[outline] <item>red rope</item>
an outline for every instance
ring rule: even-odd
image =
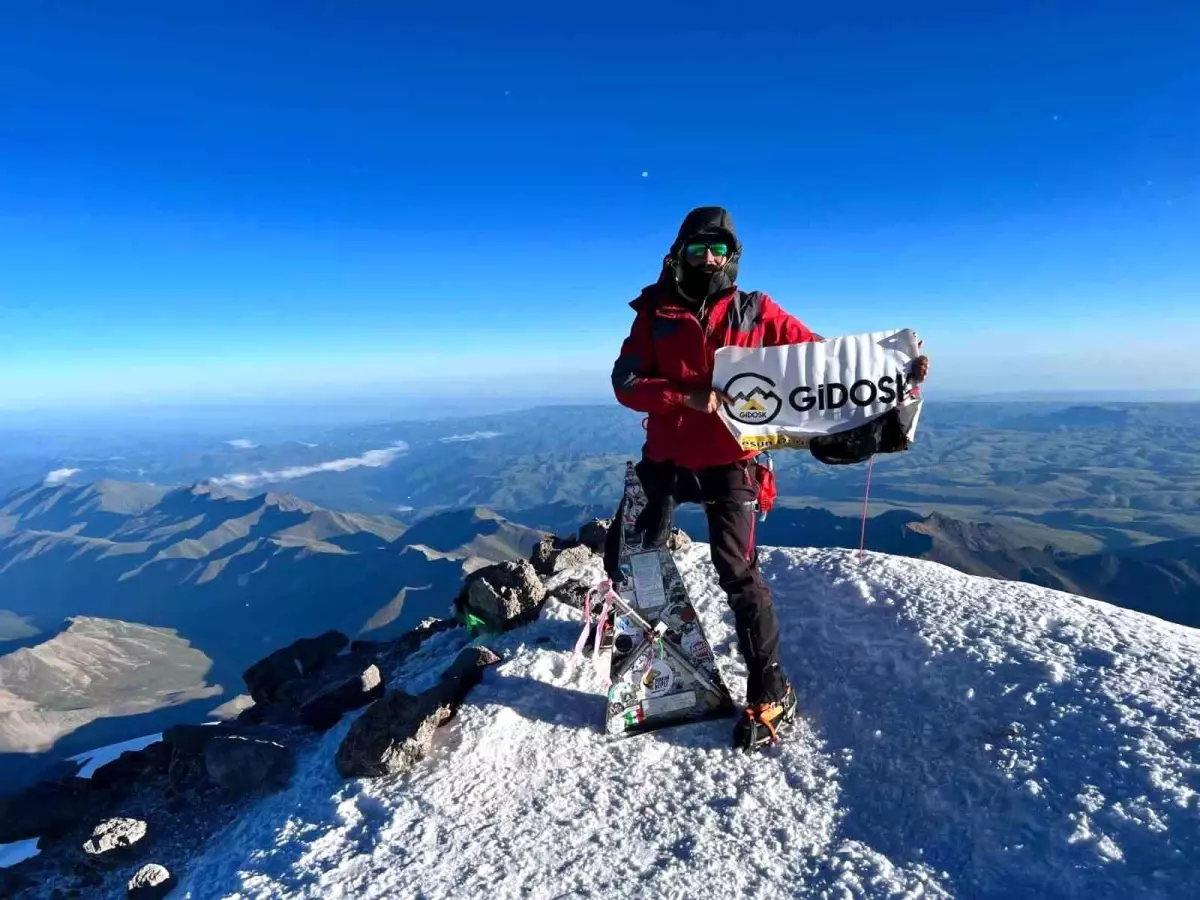
[[[865,556],[865,540],[868,512],[868,503],[874,459],[873,455],[869,458],[868,465],[866,487],[864,494],[864,498],[861,527],[860,542],[860,565],[863,561]]]

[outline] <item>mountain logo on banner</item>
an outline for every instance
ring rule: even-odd
[[[783,405],[782,399],[775,391],[775,382],[764,376],[752,373],[742,373],[732,378],[723,390],[733,401],[724,405],[729,416],[744,424],[761,425],[770,423],[779,413]]]

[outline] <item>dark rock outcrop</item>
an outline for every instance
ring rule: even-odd
[[[443,673],[438,682],[424,693],[436,697],[438,701],[456,710],[468,692],[482,681],[484,670],[488,667],[500,663],[500,657],[488,648],[479,646],[471,646],[460,651],[455,660]]]
[[[83,819],[87,819],[99,814],[105,801],[104,792],[93,790],[87,780],[71,779],[60,782],[41,782],[12,796],[0,798],[0,844],[35,838],[53,839]]]
[[[399,662],[417,650],[425,640],[439,633],[460,626],[453,618],[440,619],[431,617],[424,620],[414,629],[393,640],[379,641],[366,639],[353,641],[350,646],[351,653],[371,653],[393,665]]]
[[[339,748],[336,758],[337,769],[343,777],[374,777],[404,773],[428,754],[437,727],[449,720],[470,689],[480,682],[485,667],[499,662],[499,657],[486,648],[470,647],[463,650],[434,687],[416,696],[400,691],[390,692],[370,707],[353,725]]]
[[[271,740],[279,740],[284,733],[282,729],[268,725],[254,725],[234,721],[204,725],[188,724],[181,724],[170,727],[163,732],[162,744],[169,749],[175,757],[201,755],[211,741],[219,737],[237,736]]]
[[[150,774],[161,774],[167,772],[172,752],[171,747],[160,741],[142,749],[123,752],[116,758],[96,769],[90,780],[93,789],[101,789],[120,794],[130,789]]]
[[[209,741],[204,748],[205,768],[210,779],[223,790],[234,795],[248,794],[263,789],[273,790],[285,786],[294,768],[294,756],[290,747],[277,741],[238,735],[218,736]]]
[[[370,707],[354,724],[339,748],[335,762],[339,773],[344,777],[374,777],[404,773],[428,754],[436,728],[449,719],[452,711],[424,694],[415,696],[394,690]]]
[[[534,547],[529,556],[529,560],[537,572],[544,575],[552,573],[553,560],[570,544],[555,536],[551,535],[541,539]]]
[[[595,556],[587,546],[580,544],[564,547],[551,545],[552,540],[557,544],[557,539],[546,539],[533,552],[530,561],[535,571],[542,576],[551,576],[566,569],[587,565]]]
[[[457,608],[478,617],[488,629],[504,631],[532,621],[537,615],[546,597],[546,590],[537,572],[528,560],[499,563],[479,569],[469,575],[455,602]]]
[[[612,518],[594,519],[581,527],[577,536],[578,542],[595,553],[602,555],[608,532],[612,525]]]
[[[613,519],[594,519],[581,527],[577,537],[578,543],[589,548],[594,553],[602,555],[609,531],[613,525]],[[676,552],[691,544],[692,540],[681,528],[673,527],[668,538],[667,546],[672,552]]]
[[[129,900],[163,900],[177,884],[175,876],[162,865],[152,863],[144,866],[132,877],[128,884],[126,894]]]
[[[372,663],[364,666],[360,663],[352,674],[331,682],[326,688],[305,701],[299,710],[300,718],[303,723],[314,730],[324,731],[336,724],[346,712],[363,707],[383,696],[385,689],[383,678],[378,666]]]
[[[148,827],[145,821],[132,818],[113,818],[101,822],[93,831],[91,837],[83,844],[83,850],[91,858],[105,861],[124,858],[139,847],[145,846],[148,836]]]
[[[549,594],[553,596],[559,601],[579,609],[584,607],[587,596],[593,589],[595,585],[587,581],[576,578],[561,577],[548,580],[546,586]]]
[[[340,654],[349,643],[349,639],[342,633],[331,630],[313,638],[304,638],[276,651],[248,668],[242,676],[255,703],[271,703],[282,686],[292,680],[308,676],[321,669]]]

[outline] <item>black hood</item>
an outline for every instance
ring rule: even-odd
[[[726,209],[714,206],[694,208],[683,220],[676,238],[664,260],[664,278],[669,280],[687,305],[702,308],[710,299],[723,293],[733,287],[736,281],[742,246],[737,237],[732,217]],[[682,247],[696,238],[714,239],[722,238],[731,245],[730,255],[723,269],[710,274],[686,265],[682,256]]]
[[[741,245],[737,237],[732,217],[728,211],[721,207],[699,207],[691,211],[682,222],[676,238],[669,251],[669,256],[679,258],[683,246],[692,238],[701,236],[710,237],[724,236],[733,247],[732,257],[740,256]]]

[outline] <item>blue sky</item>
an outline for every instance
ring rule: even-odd
[[[937,387],[959,390],[1195,387],[1200,377],[1200,186],[1200,7],[1193,3],[756,4],[662,4],[114,3],[6,4],[0,12],[0,408],[68,407],[150,400],[226,401],[404,394],[437,380],[455,391],[608,397],[607,372],[629,322],[628,300],[651,280],[684,212],[698,204],[730,207],[746,245],[741,286],[765,291],[826,336],[907,325],[926,337]]]

